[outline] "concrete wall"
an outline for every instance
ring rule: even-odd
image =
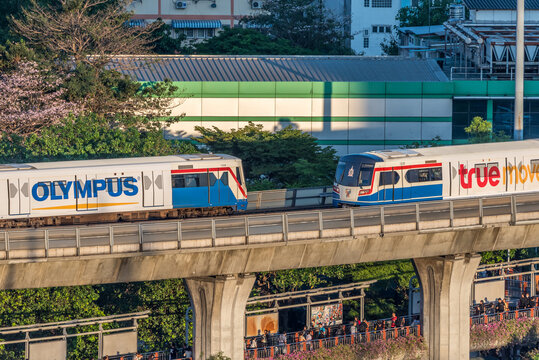
[[[134,0],[127,10],[135,12],[133,18],[138,19],[146,19],[148,20],[160,18],[167,22],[174,19],[197,20],[221,20],[223,25],[234,26],[241,17],[256,14],[259,10],[252,10],[251,1],[247,0],[221,0],[217,1],[209,0],[182,0],[187,4],[186,8],[180,9],[176,9],[174,0]],[[215,3],[215,7],[211,6]]]
[[[120,254],[104,254],[42,259],[17,259],[0,261],[0,289],[32,288],[157,280],[172,278],[185,278],[279,270],[294,268],[303,268],[427,257],[539,246],[539,237],[535,236],[539,228],[539,224],[509,226],[506,222],[498,224],[491,224],[487,227],[473,227],[455,231],[441,229],[434,231],[406,231],[398,233],[387,233],[382,237],[376,235],[350,236],[344,233],[308,240],[294,240],[229,246],[218,248],[208,248],[136,252]]]
[[[245,126],[249,120],[262,125],[265,130],[274,131],[291,125],[318,138],[320,144],[333,146],[341,154],[403,146],[418,141],[429,141],[438,135],[446,145],[451,143],[452,89],[449,83],[384,83],[334,82],[330,83],[312,82],[185,82],[176,84],[179,88],[173,115],[186,114],[183,119],[165,131],[168,137],[185,138],[198,135],[194,126],[215,127],[226,130]]]

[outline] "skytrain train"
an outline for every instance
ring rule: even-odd
[[[333,189],[333,207],[352,206],[378,205],[460,198],[490,196],[528,192],[539,190],[539,140],[527,140],[523,141],[411,149],[382,150],[348,155],[341,157],[337,167]]]
[[[230,155],[214,154],[194,154],[173,156],[33,163],[0,165],[0,210],[0,227],[77,224],[126,220],[142,220],[152,218],[170,218],[225,214],[245,210],[247,206],[247,196],[241,160]]]

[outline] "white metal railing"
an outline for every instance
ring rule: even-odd
[[[217,248],[231,246],[244,246],[267,243],[286,243],[294,241],[335,237],[369,235],[408,231],[431,232],[465,229],[504,223],[514,225],[539,222],[539,193],[531,194],[406,204],[323,210],[316,210],[214,218],[206,218],[183,220],[167,220],[139,223],[57,227],[5,230],[0,232],[0,259],[47,258],[182,249]]]

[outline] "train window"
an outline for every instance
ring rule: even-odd
[[[430,181],[429,173],[429,169],[419,169],[418,172],[418,182],[425,182]]]
[[[435,168],[431,168],[430,171],[430,180],[433,181],[441,181],[442,179],[442,169],[441,167],[437,167]]]
[[[236,177],[240,185],[244,185],[242,183],[241,173],[240,172],[240,168],[238,167],[236,167]]]
[[[184,188],[185,186],[185,175],[172,175],[172,188]]]
[[[442,181],[442,167],[434,167],[436,168],[424,169],[418,169],[408,170],[405,176],[406,180],[410,183],[420,182],[437,181]]]
[[[381,172],[380,175],[379,185],[381,186],[388,185],[392,185],[398,183],[400,179],[400,177],[398,173],[394,171],[390,171],[386,172]]]
[[[531,164],[530,171],[533,173],[539,173],[539,159],[532,159],[534,160],[530,160],[530,166]]]
[[[223,185],[229,186],[228,185],[228,172],[223,172],[221,175],[220,179]]]
[[[341,183],[344,174],[345,166],[346,168],[346,163],[342,162],[339,162],[337,166],[335,177],[335,182],[337,183]]]
[[[369,186],[371,185],[374,168],[374,164],[368,163],[362,163],[360,168],[359,177],[359,183],[358,181],[359,186]]]
[[[408,170],[405,175],[405,179],[410,183],[414,183],[419,181],[418,178],[418,170]]]
[[[214,186],[217,180],[217,178],[214,173],[209,173],[209,178],[210,186]]]
[[[485,163],[478,163],[480,164],[475,164],[475,172],[476,178],[483,178],[485,177],[486,165]]]
[[[189,174],[185,176],[185,187],[197,187],[201,186],[200,183],[200,175],[198,174]]]

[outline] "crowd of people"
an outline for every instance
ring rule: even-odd
[[[475,316],[490,314],[497,314],[505,312],[512,310],[509,302],[501,298],[497,298],[496,300],[491,302],[482,300],[477,304],[473,305],[472,315]],[[537,302],[539,297],[530,297],[530,295],[524,292],[516,305],[516,310],[530,309],[538,306]],[[515,308],[514,304],[512,308]]]
[[[306,349],[312,349],[314,340],[361,334],[369,332],[387,330],[400,327],[409,326],[414,326],[419,324],[419,318],[415,317],[412,322],[408,317],[398,317],[393,313],[391,319],[385,319],[372,321],[360,320],[356,318],[351,322],[347,324],[337,325],[322,325],[308,328],[307,326],[301,331],[295,332],[288,334],[286,332],[278,333],[271,333],[268,331],[261,332],[256,336],[247,338],[245,342],[245,349],[252,352],[254,349],[269,348],[274,347],[277,352],[282,354],[286,352],[287,344],[300,344],[305,343]]]

